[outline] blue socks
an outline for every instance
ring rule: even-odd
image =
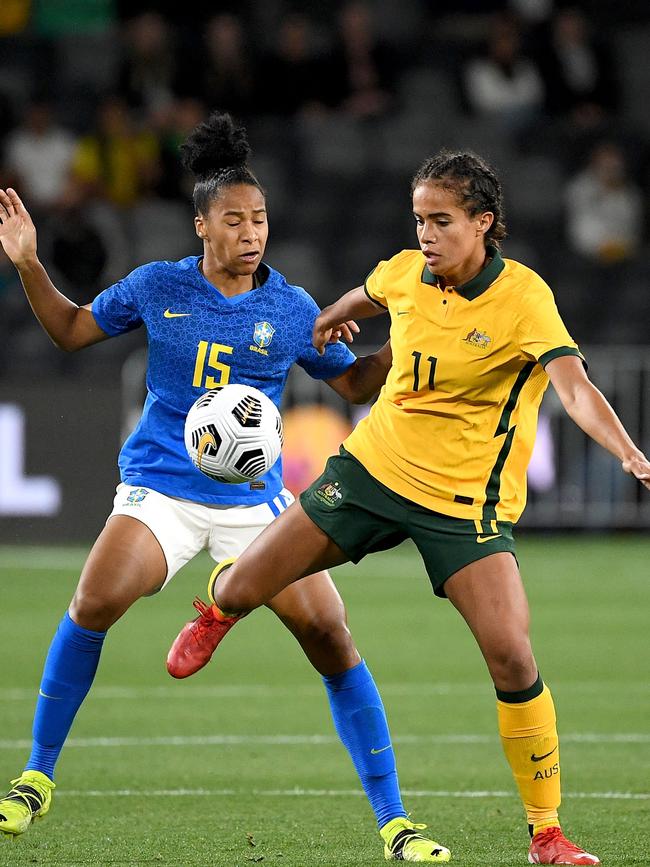
[[[407,816],[401,800],[393,750],[383,705],[372,676],[362,660],[358,665],[340,674],[323,677],[336,730],[351,757],[380,828],[389,821],[399,816]],[[106,633],[88,630],[76,624],[66,612],[52,641],[45,663],[33,725],[33,747],[25,769],[39,770],[53,780],[54,767],[77,712],[94,679]]]
[[[105,633],[88,630],[76,624],[66,612],[60,623],[53,639],[46,659],[37,702],[33,725],[33,740],[32,751],[25,769],[38,770],[53,779],[54,767],[72,724],[73,720],[93,681],[98,664]]]
[[[338,675],[323,676],[337,733],[351,757],[371,806],[376,816],[379,828],[394,818],[407,816],[401,799],[393,749],[384,709],[379,693],[370,672],[363,659],[358,665]]]

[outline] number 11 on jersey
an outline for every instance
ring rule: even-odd
[[[412,356],[414,357],[413,376],[413,390],[417,392],[419,390],[420,378],[420,366],[422,355],[422,353],[418,351],[413,351]],[[428,356],[427,360],[429,363],[428,390],[434,390],[435,387],[434,382],[437,358],[432,356]]]

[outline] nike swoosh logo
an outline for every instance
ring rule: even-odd
[[[164,311],[164,318],[173,318],[191,316],[191,313],[182,313],[172,312],[169,308]]]
[[[539,756],[537,756],[533,753],[531,756],[531,761],[536,762],[542,761],[544,759],[551,755],[557,750],[557,746],[556,746],[549,752],[543,755]]]
[[[39,695],[46,698],[54,700],[62,700],[62,697],[50,696],[52,695],[45,694],[39,687]]]
[[[477,543],[481,544],[482,543],[498,538],[502,535],[498,533],[499,534],[495,534],[486,536],[482,536],[478,535],[476,538]]]
[[[399,316],[408,315],[409,311],[398,311],[397,314]]]
[[[379,749],[372,748],[370,751],[372,756],[383,752],[391,748],[391,744]]]
[[[212,447],[216,452],[217,444],[215,438],[210,432],[206,432],[200,438],[197,449],[197,466],[200,471],[202,468],[202,461],[204,453],[208,447]]]

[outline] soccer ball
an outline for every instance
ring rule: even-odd
[[[229,384],[211,390],[199,397],[189,410],[185,420],[184,438],[187,452],[195,467],[211,478],[221,482],[241,483],[253,480],[267,472],[280,457],[283,441],[283,429],[281,416],[275,404],[263,393],[254,387],[237,384]]]

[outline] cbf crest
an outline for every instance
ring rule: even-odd
[[[254,327],[253,339],[255,345],[251,345],[249,349],[268,356],[267,348],[271,342],[276,329],[267,321],[256,323]]]
[[[148,489],[144,488],[135,488],[128,494],[125,505],[139,505],[145,498],[149,493]]]

